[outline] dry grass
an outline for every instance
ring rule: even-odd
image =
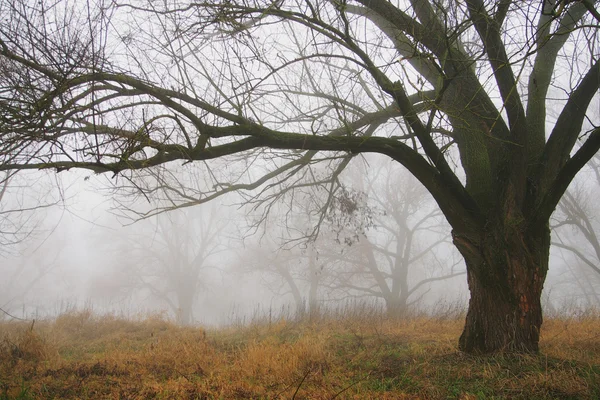
[[[30,323],[0,323],[0,399],[64,398],[91,399],[335,399],[498,399],[502,398],[545,399],[600,399],[600,317],[592,315],[575,319],[553,319],[545,322],[539,356],[515,356],[473,357],[456,352],[456,342],[463,323],[461,319],[414,317],[394,322],[378,316],[353,315],[349,318],[325,318],[315,322],[278,322],[207,331],[197,328],[177,327],[160,316],[132,322],[111,316],[97,316],[88,311],[66,313],[53,321]]]

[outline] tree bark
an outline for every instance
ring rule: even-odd
[[[454,234],[454,242],[464,257],[467,265],[469,290],[471,295],[465,326],[459,341],[460,350],[474,354],[487,354],[501,352],[515,352],[536,353],[539,348],[539,337],[542,320],[541,295],[548,268],[550,241],[550,231],[547,226],[535,232],[528,232],[520,229],[524,224],[519,226],[505,227],[488,230],[477,240],[470,240]]]

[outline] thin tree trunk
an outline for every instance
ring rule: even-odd
[[[318,268],[317,264],[316,253],[312,245],[309,251],[309,272],[310,276],[308,305],[309,309],[309,318],[312,320],[319,316],[318,291],[320,276],[321,271]]]
[[[465,326],[459,341],[459,349],[469,353],[492,353],[505,351],[512,352],[538,352],[540,328],[542,324],[541,296],[544,282],[547,273],[550,242],[550,230],[546,227],[542,231],[523,233],[514,227],[485,233],[479,241],[471,241],[455,236],[454,241],[464,257],[467,265],[469,287],[471,295]]]
[[[178,306],[177,315],[177,323],[184,326],[192,324],[193,308],[195,294],[191,288],[187,288],[177,293]]]
[[[277,271],[287,284],[293,297],[296,310],[296,318],[302,319],[306,313],[306,305],[304,299],[296,282],[286,265],[276,264],[276,269]]]

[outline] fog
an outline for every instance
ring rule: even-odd
[[[34,173],[11,179],[2,202],[3,226],[20,226],[25,234],[4,245],[0,263],[3,277],[0,292],[1,319],[51,318],[74,309],[90,308],[99,313],[112,313],[134,319],[157,314],[180,323],[219,326],[252,322],[257,319],[278,317],[295,318],[311,313],[326,313],[361,304],[390,313],[420,312],[437,313],[450,309],[465,310],[468,298],[464,262],[451,244],[450,229],[426,191],[402,169],[379,157],[357,159],[340,177],[341,187],[332,193],[327,185],[311,185],[265,201],[248,201],[259,191],[242,194],[234,193],[200,205],[163,212],[164,200],[155,198],[133,199],[131,193],[112,190],[112,177],[71,171],[57,175]],[[544,305],[547,313],[582,313],[598,306],[600,299],[598,266],[590,233],[580,230],[565,206],[557,208],[553,220],[553,240],[561,246],[552,247],[549,276],[545,286]],[[597,230],[595,195],[598,189],[592,167],[571,188],[573,199],[589,217],[586,227]],[[404,270],[407,286],[395,298],[387,297],[381,279],[392,289]],[[412,245],[405,247],[408,232]],[[403,256],[412,262],[401,265]]]

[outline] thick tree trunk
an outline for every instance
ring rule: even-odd
[[[469,290],[471,294],[465,327],[459,341],[459,348],[467,353],[484,354],[500,352],[537,352],[542,321],[541,296],[544,281],[547,273],[550,242],[550,232],[547,227],[537,232],[522,233],[517,227],[504,228],[489,231],[476,241],[455,236],[454,241],[464,257],[467,265]]]

